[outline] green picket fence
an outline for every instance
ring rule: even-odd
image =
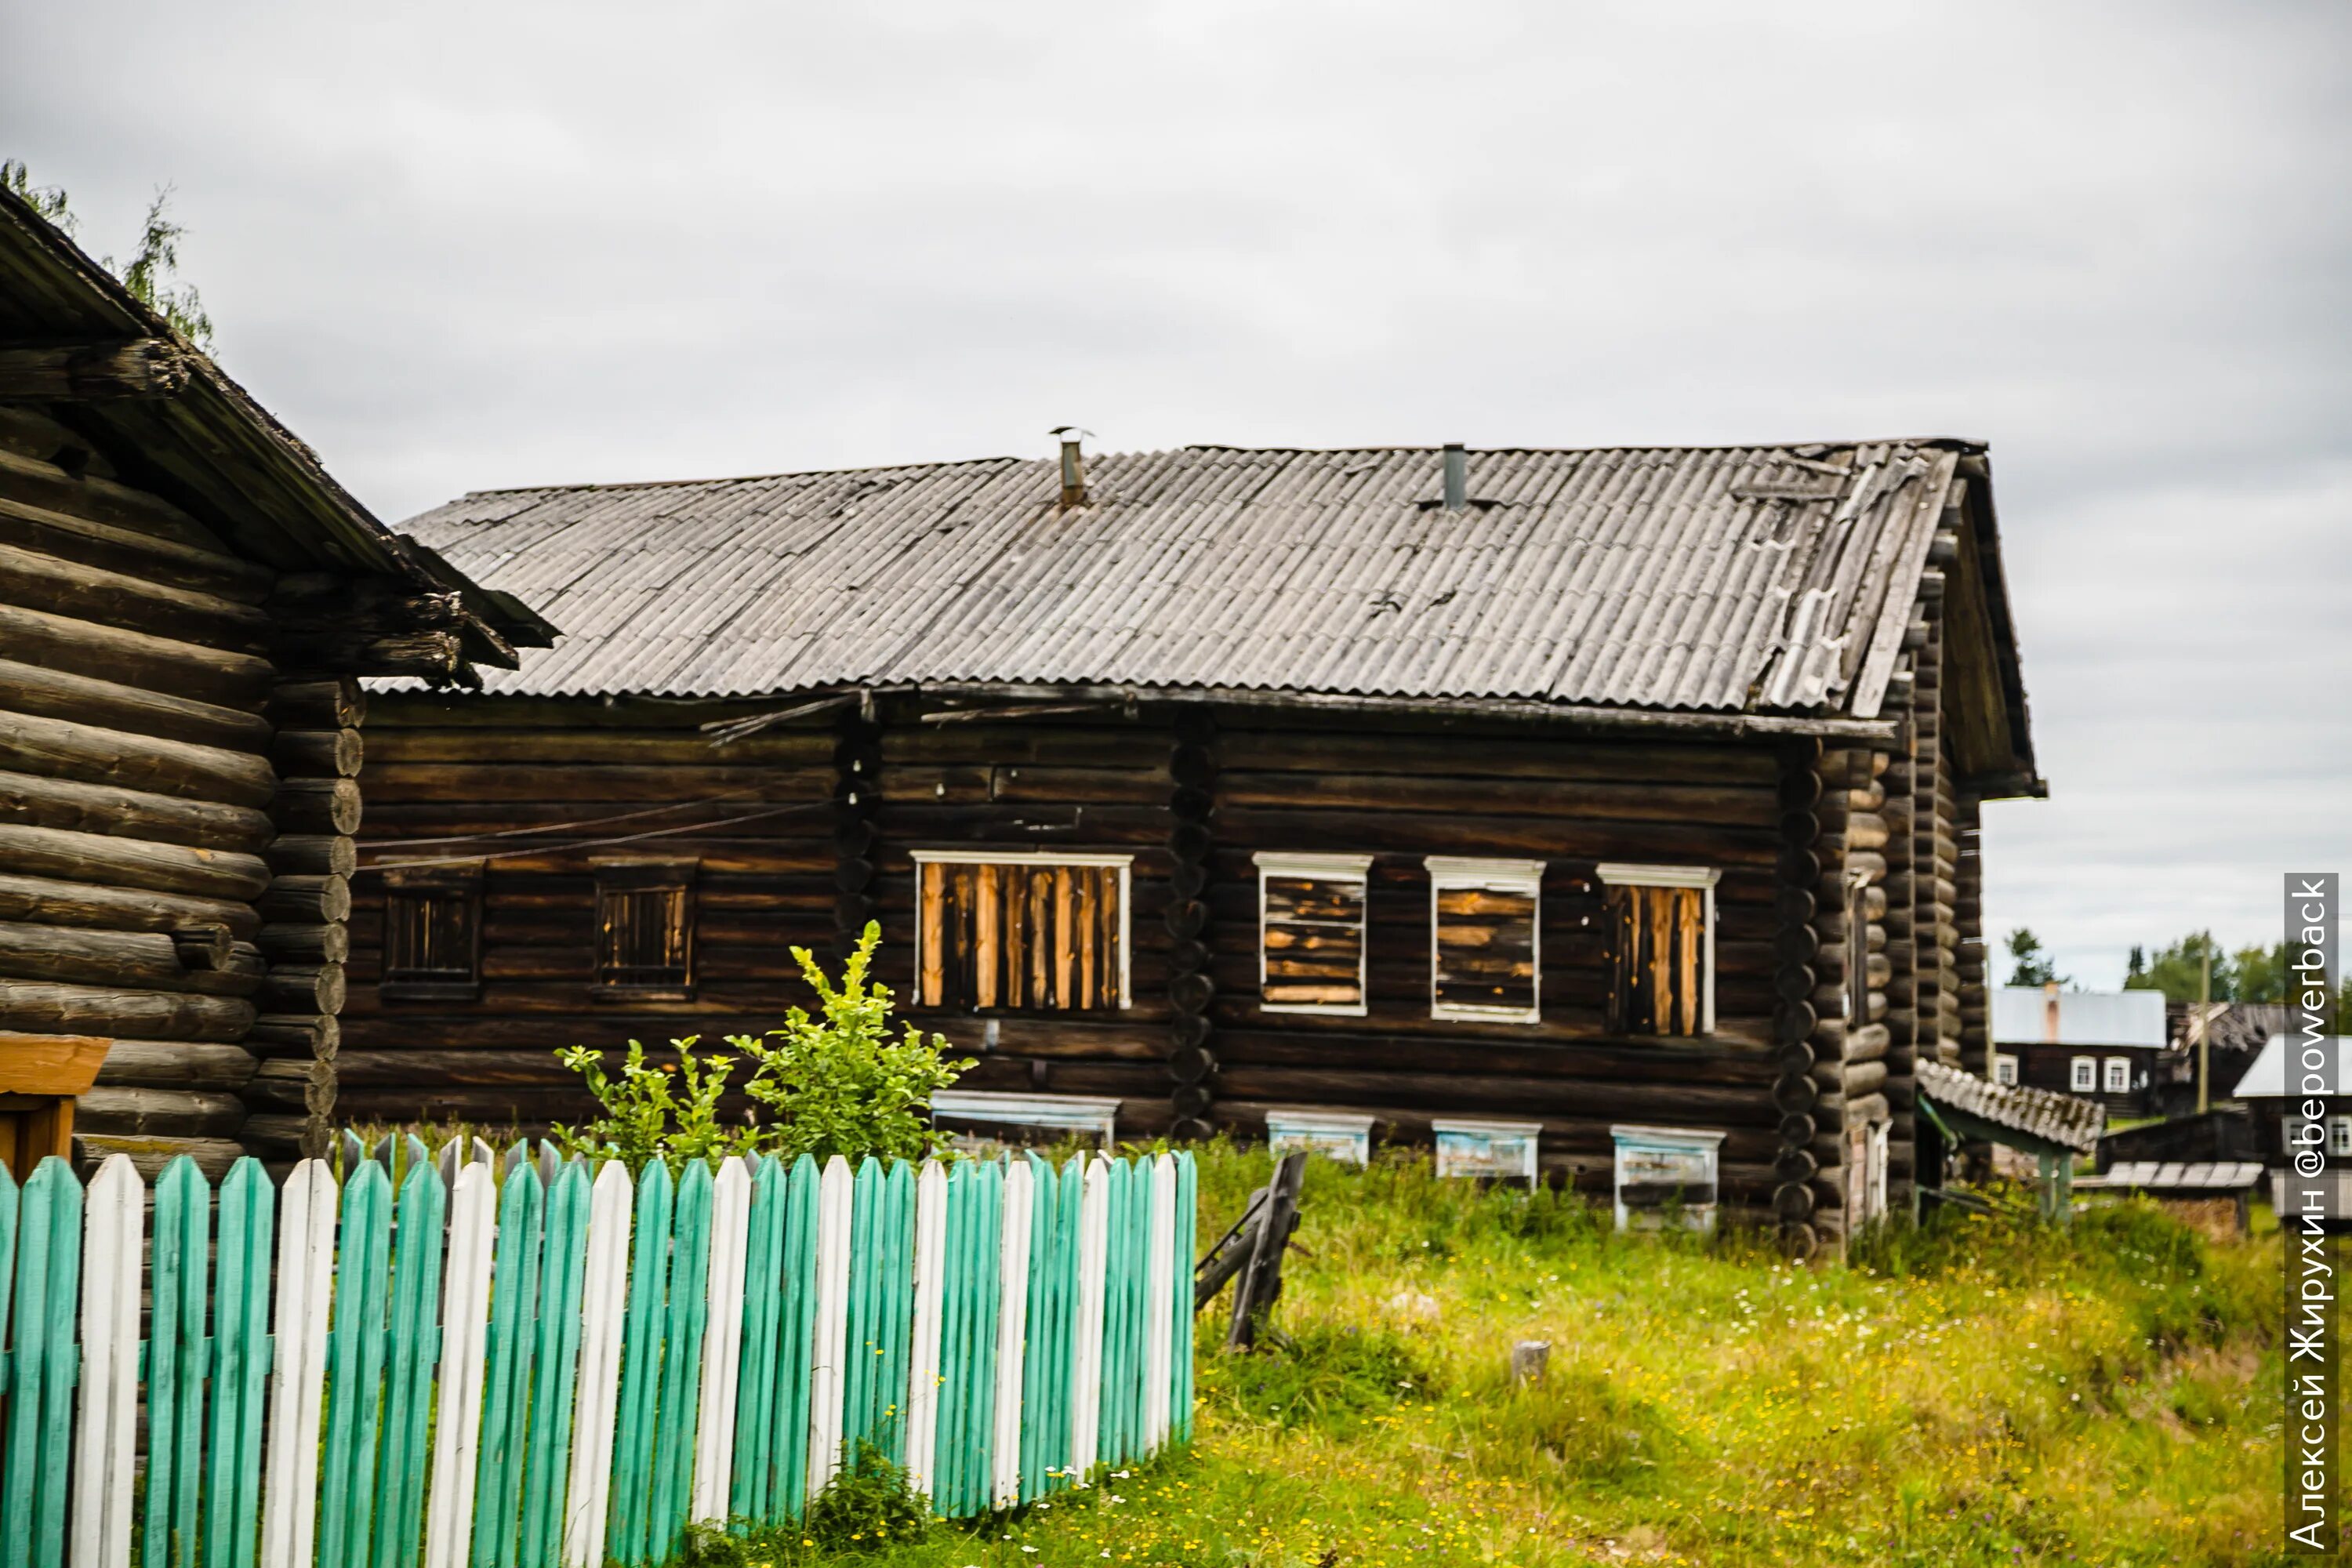
[[[793,1520],[864,1444],[900,1464],[942,1517],[969,1518],[1041,1497],[1190,1436],[1195,1171],[1191,1155],[880,1164],[744,1159],[643,1174],[514,1152],[432,1162],[411,1138],[350,1159],[342,1181],[321,1161],[303,1161],[277,1189],[256,1162],[241,1161],[215,1191],[185,1158],[166,1168],[150,1193],[126,1157],[110,1159],[84,1190],[63,1160],[48,1159],[21,1185],[0,1173],[0,1568],[587,1568],[664,1561],[692,1521]]]

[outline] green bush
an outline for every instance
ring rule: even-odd
[[[607,1075],[603,1051],[581,1045],[557,1053],[563,1066],[580,1074],[604,1112],[585,1125],[553,1130],[564,1153],[623,1160],[633,1173],[657,1159],[673,1166],[747,1152],[767,1152],[790,1162],[801,1156],[919,1160],[940,1151],[946,1140],[930,1124],[927,1107],[932,1093],[953,1083],[971,1063],[947,1058],[948,1041],[907,1025],[898,1038],[890,1037],[892,993],[866,979],[880,933],[869,921],[836,986],[805,948],[790,950],[820,1001],[820,1018],[792,1007],[782,1027],[761,1035],[727,1037],[751,1068],[740,1090],[773,1114],[731,1125],[721,1121],[720,1103],[739,1058],[695,1056],[698,1036],[674,1041],[676,1064],[648,1065],[642,1044],[632,1039],[618,1079]]]
[[[1436,1377],[1416,1348],[1405,1337],[1390,1331],[1314,1324],[1252,1355],[1216,1358],[1201,1363],[1205,1391],[1240,1414],[1289,1426],[1315,1424],[1344,1436],[1366,1417],[1434,1395]]]

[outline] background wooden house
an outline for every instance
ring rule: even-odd
[[[87,1153],[129,1151],[151,1173],[176,1152],[193,1152],[215,1176],[246,1147],[280,1160],[320,1142],[330,1111],[359,793],[359,675],[465,680],[476,663],[513,664],[512,638],[546,640],[545,626],[380,525],[245,393],[21,201],[0,190],[0,1151],[22,1170],[68,1130]],[[86,1084],[80,1103],[43,1111],[41,1084]]]
[[[1294,451],[1207,447],[1059,463],[999,460],[718,481],[471,494],[407,525],[463,571],[532,603],[569,634],[473,695],[392,690],[373,700],[341,1093],[351,1115],[536,1124],[584,1112],[555,1047],[763,1029],[803,994],[788,946],[839,952],[870,918],[886,932],[881,971],[913,1016],[978,1056],[963,1115],[1115,1117],[1118,1135],[1264,1133],[1267,1117],[1318,1113],[1317,1136],[1437,1140],[1468,1168],[1516,1169],[1530,1129],[1544,1172],[1622,1198],[1621,1143],[1706,1201],[1779,1215],[1800,1249],[1908,1187],[1917,1056],[1987,1065],[1976,825],[1982,799],[2038,792],[1983,449],[1953,440],[1711,449]]]
[[[2153,991],[2092,992],[2065,990],[2054,983],[2042,986],[2000,986],[1994,989],[1992,1020],[1997,1080],[2095,1100],[2113,1117],[2160,1115],[2159,1058],[2167,1047],[2167,1015],[2164,995]]]

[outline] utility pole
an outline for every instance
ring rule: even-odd
[[[2210,1112],[2210,1048],[2211,957],[2211,938],[2209,931],[2202,945],[2198,1036],[2198,1113],[2201,1118]]]

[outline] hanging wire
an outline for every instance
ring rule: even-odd
[[[604,816],[488,831],[484,833],[440,837],[366,840],[367,848],[415,847],[491,839],[568,832],[579,828],[601,826],[669,812],[757,797],[757,789],[746,789],[697,800],[667,804]]]
[[[652,839],[667,836],[722,828],[810,810],[831,808],[833,801],[806,802],[709,822],[685,824],[633,834],[526,847],[503,853],[480,856],[455,856],[423,859],[370,863],[360,870],[377,870],[457,864],[485,863],[559,851],[568,852]]]

